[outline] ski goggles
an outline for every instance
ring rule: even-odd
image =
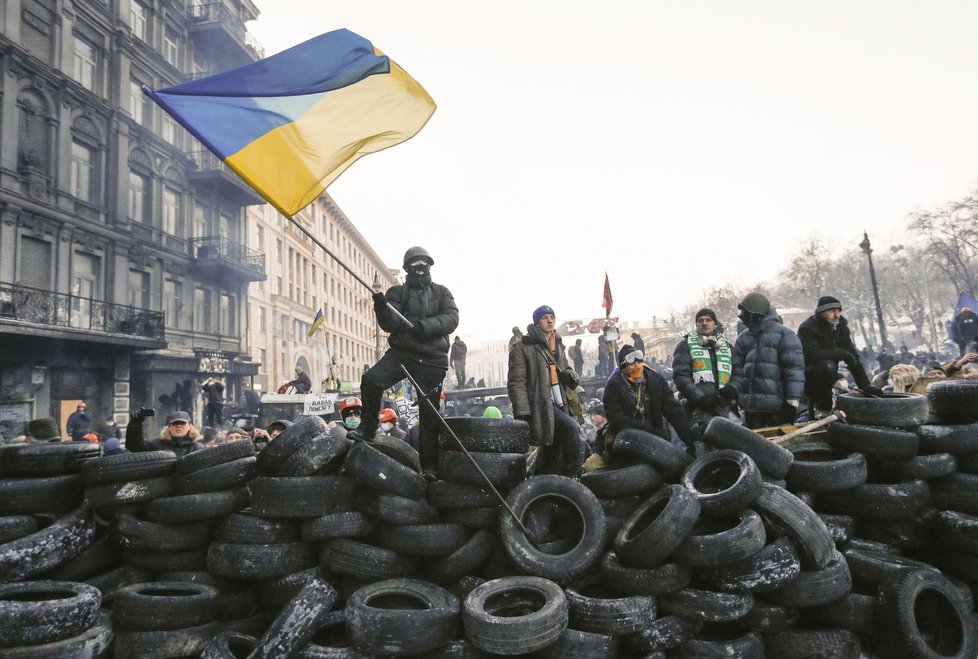
[[[619,365],[620,366],[627,364],[630,365],[635,363],[644,361],[644,354],[641,350],[637,350],[637,349],[624,356]]]

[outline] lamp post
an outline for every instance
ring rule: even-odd
[[[877,319],[880,333],[881,346],[885,346],[887,342],[886,330],[882,313],[874,267],[871,255],[872,251],[868,235],[864,230],[864,237],[859,246],[866,255],[868,261],[870,281],[875,303]]]
[[[381,353],[380,332],[379,321],[375,316],[375,363],[381,359]],[[376,293],[382,292],[383,285],[379,279],[379,275],[375,274],[372,284],[372,290]]]

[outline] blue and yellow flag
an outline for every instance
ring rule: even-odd
[[[308,336],[311,338],[318,329],[325,321],[323,309],[319,309],[309,330],[308,331]]]
[[[144,92],[184,126],[280,212],[291,217],[318,197],[342,172],[361,156],[401,143],[419,132],[436,108],[428,93],[407,73],[365,39],[343,28],[314,38],[268,58],[226,72],[155,91],[144,87]]]

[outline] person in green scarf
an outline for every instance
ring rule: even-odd
[[[702,308],[694,316],[696,331],[688,334],[676,345],[673,355],[673,382],[683,398],[692,418],[693,425],[702,432],[713,417],[727,414],[731,405],[717,394],[719,389],[729,383],[732,372],[732,346],[722,334],[715,312],[709,308]]]

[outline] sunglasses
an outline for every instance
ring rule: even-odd
[[[630,365],[638,362],[640,363],[644,361],[644,353],[639,350],[635,350],[624,357],[623,362]]]

